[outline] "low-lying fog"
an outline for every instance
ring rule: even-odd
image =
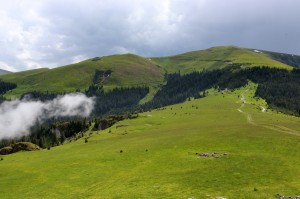
[[[0,105],[0,140],[4,138],[12,138],[28,134],[31,127],[35,125],[37,122],[41,122],[49,118],[57,117],[76,116],[85,117],[89,116],[93,109],[94,105],[94,98],[90,98],[81,93],[74,93],[72,94],[68,94],[61,96],[59,96],[51,101],[42,102],[40,101],[34,101],[29,98],[21,100],[8,101],[4,102]]]

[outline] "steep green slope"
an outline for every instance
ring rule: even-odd
[[[0,162],[0,184],[1,189],[0,198],[104,198],[207,198],[211,199],[219,197],[228,198],[245,198],[249,199],[276,198],[277,193],[287,196],[299,195],[300,189],[300,174],[299,131],[299,118],[278,114],[270,111],[262,112],[261,106],[265,106],[264,102],[252,98],[255,86],[251,85],[234,92],[216,93],[210,91],[210,96],[200,99],[141,114],[139,118],[120,122],[109,130],[93,133],[91,137],[86,144],[83,138],[75,142],[47,150],[35,152],[24,152],[6,156]],[[218,157],[205,157],[200,154],[211,154],[215,152]]]
[[[179,71],[184,74],[194,71],[200,71],[204,69],[216,69],[224,67],[231,64],[241,64],[246,67],[251,66],[266,66],[282,68],[291,69],[292,67],[286,64],[274,60],[266,54],[254,51],[254,50],[236,47],[234,46],[224,46],[220,47],[214,47],[204,50],[189,52],[182,54],[168,57],[152,58],[153,61],[159,65],[165,68],[168,73],[179,72]]]
[[[65,66],[52,69],[40,69],[22,72],[1,76],[1,80],[10,82],[17,83],[18,88],[7,94],[11,96],[15,95],[18,96],[23,93],[35,90],[37,91],[62,92],[73,92],[77,89],[83,90],[92,84],[94,75],[96,70],[106,71],[108,70],[112,71],[109,77],[105,78],[103,82],[105,88],[112,88],[118,86],[152,85],[160,84],[163,80],[163,70],[155,65],[147,59],[131,54],[126,54],[124,55],[116,55],[91,59],[75,64]]]
[[[288,65],[292,66],[296,68],[300,68],[300,56],[296,55],[289,54],[283,53],[274,52],[266,51],[261,51],[266,54],[267,54],[273,59]]]

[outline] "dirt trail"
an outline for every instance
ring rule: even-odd
[[[300,132],[296,130],[291,129],[287,127],[273,124],[259,124],[255,123],[255,122],[252,117],[251,114],[246,112],[241,109],[244,108],[247,102],[246,101],[245,97],[245,93],[249,91],[248,89],[244,91],[243,91],[241,95],[241,102],[242,102],[241,106],[237,110],[245,116],[247,120],[247,122],[251,124],[256,126],[260,126],[268,129],[275,130],[275,131],[290,134],[300,136]],[[264,107],[260,106],[260,107],[262,110],[262,112],[266,112],[266,110]]]
[[[287,127],[278,125],[261,125],[264,127],[268,129],[270,129],[280,132],[286,133],[288,134],[300,136],[300,132],[296,130],[291,129]]]
[[[240,98],[242,103],[241,105],[237,110],[244,115],[245,115],[246,118],[248,123],[253,124],[251,125],[256,125],[253,120],[251,115],[248,113],[243,111],[242,108],[244,108],[246,103],[247,103],[245,97],[245,93],[246,93],[250,90],[248,89],[244,91],[241,93],[241,98]]]
[[[266,108],[262,106],[260,106],[262,112],[266,112]]]
[[[241,100],[243,104],[242,105],[246,104],[245,95],[244,97],[245,93],[246,93],[250,90],[248,89],[244,91],[243,91],[241,95]]]

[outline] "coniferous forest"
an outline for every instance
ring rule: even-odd
[[[0,95],[2,95],[6,93],[8,91],[13,89],[17,87],[17,85],[13,83],[1,81],[0,79]]]
[[[102,85],[96,80],[84,93],[90,97],[95,97],[95,106],[92,115],[88,118],[62,118],[50,119],[42,124],[38,124],[31,129],[31,134],[23,137],[12,140],[1,140],[0,147],[6,146],[17,141],[29,141],[45,148],[61,144],[66,140],[75,140],[84,134],[82,132],[87,131],[94,123],[93,130],[105,129],[111,126],[116,122],[125,118],[130,118],[131,113],[149,110],[165,106],[182,102],[190,98],[200,98],[206,96],[206,90],[210,88],[215,88],[221,90],[228,89],[232,90],[246,85],[249,80],[259,85],[256,91],[256,96],[265,99],[270,107],[281,111],[287,113],[300,116],[300,82],[300,69],[287,70],[267,67],[257,67],[242,69],[237,64],[221,69],[210,71],[195,72],[185,75],[181,75],[177,73],[165,75],[165,83],[155,95],[153,99],[145,104],[141,105],[139,103],[149,92],[149,87],[136,87],[116,88],[110,91],[105,92]],[[21,99],[29,98],[32,100],[39,100],[44,101],[51,100],[65,93],[44,93],[35,91],[21,95]],[[14,83],[0,82],[0,90],[2,94],[16,87]],[[96,72],[97,77],[103,75]],[[1,96],[0,101],[5,100]]]
[[[287,113],[299,116],[300,114],[300,104],[299,100],[300,94],[300,69],[294,69],[291,71],[281,69],[266,67],[256,67],[245,69],[240,69],[235,66],[231,66],[226,68],[212,71],[196,72],[187,75],[171,74],[166,76],[167,83],[156,94],[153,100],[145,105],[144,108],[147,109],[156,108],[176,103],[182,102],[191,97],[197,98],[205,96],[205,90],[213,87],[221,90],[228,89],[232,90],[246,85],[249,80],[259,85],[256,92],[256,96],[265,99],[270,107]]]

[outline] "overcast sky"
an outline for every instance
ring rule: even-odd
[[[291,53],[300,55],[300,11],[300,0],[11,0],[1,2],[0,13],[0,68],[5,70],[16,71],[45,67],[51,68],[62,65],[77,62],[91,57],[131,52],[144,56],[158,56],[171,55],[188,51],[208,48],[213,46],[230,45]]]

